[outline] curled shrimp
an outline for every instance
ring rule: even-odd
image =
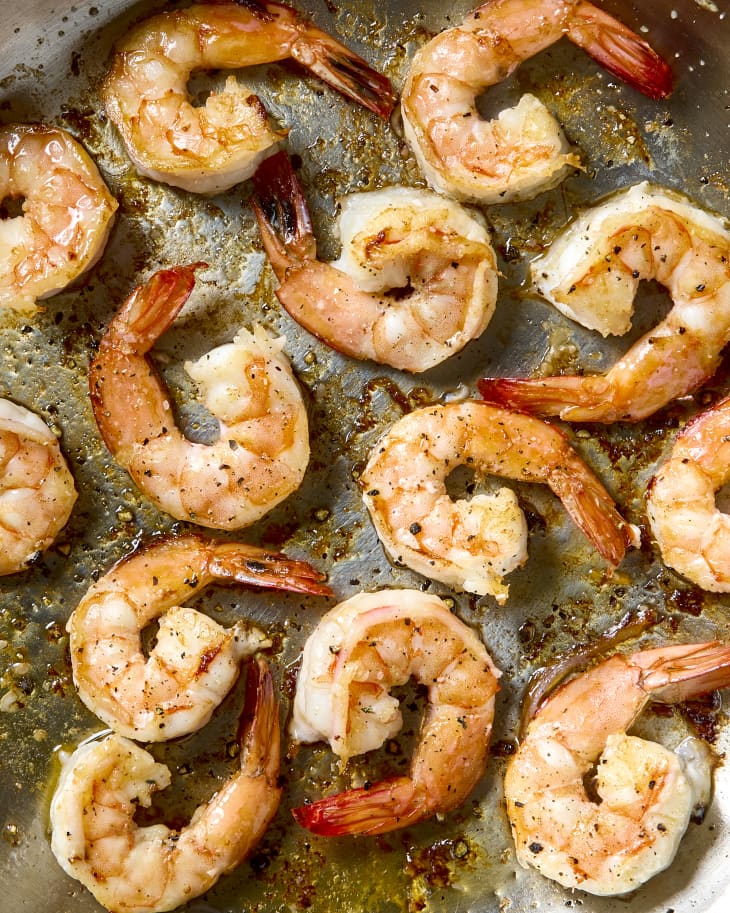
[[[117,205],[95,165],[82,146],[64,130],[39,124],[16,125],[0,127],[0,201],[21,201],[22,213],[0,220],[0,305],[22,311],[33,311],[37,301],[57,293],[95,264],[104,250]]]
[[[264,635],[239,623],[227,629],[197,610],[179,605],[212,583],[274,588],[309,594],[331,595],[320,574],[308,564],[243,543],[210,540],[192,535],[157,539],[119,562],[93,585],[68,620],[73,679],[84,704],[117,733],[140,741],[163,741],[201,729],[234,684],[241,660],[266,644]],[[154,647],[144,655],[140,633],[156,618],[160,619]]]
[[[62,453],[56,436],[38,415],[6,399],[0,398],[0,576],[24,570],[37,558],[38,554],[49,547],[68,521],[77,497],[74,480]]]
[[[218,529],[234,530],[255,522],[300,485],[309,460],[308,420],[301,393],[283,351],[284,339],[271,339],[260,326],[252,333],[242,328],[233,342],[218,347],[184,368],[200,388],[204,404],[219,421],[220,438],[211,445],[189,441],[176,426],[168,392],[147,354],[184,305],[194,285],[196,265],[159,271],[145,284],[136,288],[109,324],[90,369],[90,390],[94,414],[102,437],[116,461],[128,471],[138,487],[162,510],[179,519]]]
[[[493,203],[530,198],[557,185],[581,160],[571,151],[558,123],[539,100],[530,94],[523,95],[517,107],[506,109],[494,120],[483,121],[476,108],[476,97],[485,89],[505,79],[523,61],[565,37],[596,59],[603,67],[654,99],[663,98],[672,91],[672,75],[666,63],[637,34],[586,0],[492,0],[478,7],[459,25],[436,36],[416,53],[411,63],[402,93],[401,108],[405,135],[428,182],[435,189],[457,199]]]
[[[565,886],[601,895],[621,894],[634,889],[671,864],[696,805],[709,802],[712,764],[707,745],[696,739],[687,740],[674,752],[652,741],[625,734],[650,700],[673,704],[730,684],[730,646],[713,642],[660,647],[612,657],[560,687],[534,714],[515,755],[509,760],[504,785],[507,811],[520,862]],[[596,801],[587,793],[584,780],[594,771]]]
[[[337,228],[342,244],[341,258],[329,264],[316,259],[316,245],[304,195],[285,152],[267,159],[254,176],[254,206],[264,246],[280,283],[276,295],[293,319],[330,346],[356,359],[368,359],[414,373],[430,369],[455,353],[484,331],[494,311],[497,293],[497,263],[484,223],[458,204],[421,189],[395,187],[344,196]],[[278,238],[274,222],[279,222],[283,238]]]
[[[263,660],[250,664],[240,736],[240,768],[207,803],[198,807],[189,824],[176,831],[161,823],[141,828],[133,821],[137,807],[150,807],[153,794],[171,783],[170,770],[133,742],[117,734],[81,745],[65,762],[51,804],[52,850],[63,870],[84,885],[111,913],[160,913],[171,910],[207,891],[224,874],[231,872],[255,847],[278,809],[281,791],[277,783],[280,759],[279,713],[270,672]]]
[[[401,729],[402,719],[397,700],[389,694],[390,689],[413,678],[428,687],[428,705],[409,775],[386,779],[367,788],[354,789],[293,809],[294,818],[309,830],[326,836],[385,833],[455,809],[463,802],[484,774],[500,674],[476,633],[450,612],[438,597],[413,590],[387,590],[356,595],[327,612],[305,644],[294,704],[292,735],[298,741],[310,742],[325,739],[344,764],[350,757],[377,748]]]
[[[569,421],[590,422],[640,421],[676,398],[697,388],[717,371],[724,346],[730,341],[730,232],[723,221],[694,206],[688,199],[644,182],[622,191],[578,218],[531,267],[535,288],[568,316],[604,334],[625,332],[629,328],[634,296],[640,279],[655,279],[669,291],[674,306],[663,320],[630,348],[605,374],[524,379],[511,378],[485,379],[478,386],[485,399],[520,410],[544,416],[555,415]]]
[[[389,556],[419,573],[460,589],[506,601],[509,590],[501,578],[526,562],[527,527],[514,490],[505,487],[454,502],[446,490],[446,479],[455,468],[464,464],[480,472],[514,479],[548,484],[576,523],[609,565],[618,566],[628,545],[636,544],[636,530],[622,519],[605,488],[557,428],[539,420],[477,401],[426,407],[412,411],[393,425],[377,443],[360,478],[364,500],[376,530]]]
[[[239,2],[212,1],[153,15],[136,26],[117,47],[102,91],[107,113],[119,130],[132,160],[141,174],[190,191],[207,194],[220,192],[247,178],[287,134],[271,128],[261,100],[233,76],[228,77],[223,89],[210,95],[202,107],[194,107],[186,89],[193,70],[232,69],[292,59],[348,97],[387,118],[396,100],[389,81],[346,47],[285,4],[266,0],[243,0]]]
[[[715,592],[730,592],[730,517],[719,509],[714,495],[730,478],[730,396],[726,398],[694,417],[677,436],[668,459],[661,465],[649,484],[647,498],[647,511],[651,528],[665,563],[703,589]]]

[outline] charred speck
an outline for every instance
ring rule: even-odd
[[[507,244],[500,248],[501,255],[505,262],[511,263],[520,260],[521,254],[518,248],[509,241]]]
[[[515,754],[517,750],[517,743],[513,740],[504,739],[494,742],[490,747],[489,752],[490,756],[497,757],[509,757]]]
[[[409,532],[414,536],[419,534],[423,530],[420,524],[414,521],[409,528]]]
[[[246,565],[247,569],[255,573],[265,573],[267,570],[267,566],[265,563],[251,559],[253,560],[247,560]]]
[[[534,854],[538,854],[543,851],[544,847],[540,843],[536,842],[532,842],[529,846],[529,850]]]
[[[673,589],[667,596],[667,602],[668,606],[695,617],[699,617],[702,613],[704,606],[704,593],[696,587],[692,589]]]

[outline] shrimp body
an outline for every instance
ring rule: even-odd
[[[401,729],[402,719],[397,700],[388,691],[413,677],[428,687],[428,705],[409,775],[387,779],[370,787],[337,794],[293,810],[296,820],[312,831],[328,836],[384,833],[454,809],[463,802],[484,773],[499,675],[478,635],[451,613],[438,597],[413,590],[386,590],[356,595],[332,609],[322,618],[305,645],[295,698],[292,731],[294,740],[309,742],[325,739],[344,764],[350,757],[377,748]]]
[[[37,300],[54,295],[95,264],[104,250],[117,205],[93,162],[81,145],[62,129],[40,125],[7,125],[0,128],[0,200],[22,200],[22,213],[0,220],[0,305],[22,311],[34,311]]]
[[[730,397],[726,398],[693,418],[678,435],[668,459],[661,465],[649,485],[647,497],[647,511],[651,527],[665,563],[703,589],[715,592],[730,592],[730,517],[719,509],[714,495],[730,478]]]
[[[12,574],[29,566],[39,553],[48,548],[68,521],[77,497],[74,480],[62,453],[56,436],[38,415],[6,399],[0,399],[0,575]]]
[[[179,606],[212,583],[245,585],[324,595],[330,594],[319,573],[304,562],[241,543],[217,541],[191,535],[157,539],[117,564],[90,588],[67,622],[74,681],[84,704],[118,734],[149,742],[172,739],[201,728],[234,684],[242,658],[267,645],[264,635],[239,623],[227,629],[197,610]],[[140,634],[149,623],[160,618],[154,647],[144,655]]]
[[[186,86],[193,71],[204,69],[232,69],[292,59],[351,98],[387,118],[395,99],[390,83],[355,54],[286,5],[268,0],[240,3],[217,0],[157,14],[137,25],[117,47],[102,91],[108,115],[119,130],[132,160],[141,174],[193,192],[208,194],[220,192],[247,178],[287,134],[271,128],[262,102],[251,90],[230,75],[221,91],[211,94],[204,105],[198,108],[191,103]]]
[[[304,195],[287,156],[283,153],[266,160],[254,177],[256,192],[255,209],[266,251],[280,281],[276,296],[294,319],[328,345],[352,357],[371,360],[403,370],[421,372],[441,363],[483,332],[493,315],[497,294],[497,262],[483,220],[460,205],[423,190],[399,186],[344,196],[337,228],[343,249],[339,259],[329,264],[316,259],[316,245]],[[273,225],[277,214],[283,229],[283,239],[279,238]]]
[[[730,231],[724,221],[699,209],[684,197],[644,182],[621,191],[576,219],[552,245],[547,253],[532,263],[532,278],[537,290],[566,315],[603,334],[625,333],[629,328],[638,282],[654,278],[669,291],[674,306],[664,319],[636,343],[603,375],[563,376],[528,379],[486,379],[479,384],[484,398],[542,416],[557,415],[568,421],[637,421],[649,416],[675,398],[696,389],[717,370],[723,348],[730,340]]]
[[[527,525],[513,489],[505,488],[454,501],[446,490],[446,479],[458,465],[467,465],[482,473],[524,481],[547,483],[558,496],[571,516],[608,563],[616,567],[623,558],[626,546],[635,542],[635,530],[622,519],[607,491],[557,428],[539,420],[476,401],[426,407],[411,412],[394,424],[376,445],[360,478],[364,500],[385,550],[395,560],[428,577],[469,592],[493,595],[501,604],[507,600],[508,588],[501,578],[526,562]]]
[[[169,769],[138,745],[117,734],[81,745],[64,764],[51,804],[52,850],[63,869],[87,888],[101,904],[114,913],[163,913],[199,896],[215,884],[221,875],[231,872],[255,847],[278,808],[281,790],[278,786],[280,743],[278,712],[270,673],[263,661],[252,663],[247,676],[246,721],[240,740],[240,770],[225,783],[206,804],[199,807],[188,824],[176,832],[162,823],[140,828],[133,819],[138,806],[149,807],[154,793],[167,787],[171,780]]]
[[[649,701],[671,703],[688,699],[730,684],[730,646],[715,642],[662,647],[613,656],[559,688],[533,716],[516,753],[508,763],[504,786],[507,810],[520,864],[535,867],[543,874],[565,886],[601,895],[621,894],[632,890],[671,864],[695,806],[709,800],[712,763],[706,746],[698,740],[685,741],[675,752],[653,742],[625,734]],[[592,800],[583,782],[593,768],[598,801]]]
[[[302,396],[283,350],[284,339],[271,339],[260,326],[251,333],[243,328],[231,343],[220,346],[184,367],[203,392],[202,402],[219,421],[220,438],[212,444],[190,442],[176,426],[167,389],[146,353],[172,322],[193,289],[195,266],[158,271],[146,284],[136,289],[111,321],[90,369],[90,386],[94,414],[103,439],[118,463],[128,470],[138,487],[161,509],[176,518],[212,528],[234,530],[253,523],[294,491],[302,481],[309,459],[308,420]]]
[[[413,56],[400,101],[405,135],[430,186],[456,199],[493,203],[529,198],[557,185],[580,160],[570,149],[558,123],[539,100],[527,93],[516,107],[503,110],[495,120],[483,121],[476,108],[476,97],[485,89],[505,79],[521,63],[564,37],[588,51],[601,65],[651,97],[660,98],[670,94],[673,77],[666,63],[630,29],[585,0],[492,0],[478,7],[458,26],[440,33]]]

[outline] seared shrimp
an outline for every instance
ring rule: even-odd
[[[616,655],[560,687],[535,714],[518,749],[508,764],[504,786],[507,810],[520,864],[533,867],[564,886],[602,895],[622,894],[634,889],[671,864],[695,807],[709,802],[712,766],[708,746],[696,739],[687,740],[674,752],[659,744],[625,734],[650,700],[673,704],[730,684],[730,646],[716,642],[668,646],[639,651],[630,655]],[[586,793],[585,779],[594,770],[597,802]]]
[[[469,465],[479,472],[549,485],[578,525],[609,565],[618,566],[628,545],[636,544],[636,530],[622,519],[607,491],[557,428],[534,418],[475,401],[418,408],[395,423],[376,445],[360,478],[364,500],[383,545],[393,559],[430,578],[473,593],[492,595],[503,604],[509,592],[502,578],[526,561],[527,524],[514,491],[507,488],[456,501],[449,496],[445,482],[458,465]]]
[[[271,129],[261,100],[231,75],[221,91],[211,94],[203,107],[192,106],[186,86],[193,71],[247,67],[291,58],[350,98],[387,118],[396,100],[388,79],[373,70],[365,61],[288,6],[271,0],[244,0],[240,2],[214,1],[156,14],[137,25],[117,47],[103,90],[107,113],[120,132],[132,160],[141,174],[193,192],[209,194],[222,191],[249,177],[263,158],[270,154],[287,132]]]
[[[95,264],[104,250],[117,205],[93,162],[81,145],[62,129],[41,125],[7,125],[0,128],[0,201],[22,201],[22,212],[0,221],[0,305],[22,311],[33,311],[37,301],[57,293]]]
[[[644,182],[622,191],[578,218],[553,244],[548,252],[532,264],[532,277],[537,290],[568,316],[604,334],[626,332],[630,325],[633,301],[640,279],[655,279],[668,289],[674,305],[666,318],[639,340],[606,374],[522,379],[485,379],[478,385],[485,399],[538,415],[557,415],[566,420],[582,422],[637,421],[647,417],[674,399],[697,388],[717,370],[723,349],[730,339],[730,232],[722,220],[701,210],[685,198]]]
[[[115,731],[130,738],[151,742],[171,739],[202,728],[235,682],[242,659],[266,644],[263,633],[239,623],[227,629],[199,611],[178,605],[212,583],[248,585],[330,596],[320,574],[307,563],[241,543],[210,540],[193,535],[157,539],[117,564],[91,587],[67,623],[74,681],[84,704]],[[156,618],[160,619],[154,647],[144,655],[140,633]]]
[[[457,199],[493,203],[529,198],[558,184],[581,161],[570,149],[559,125],[542,103],[530,94],[523,95],[517,107],[506,109],[494,120],[484,121],[476,110],[476,97],[486,88],[505,79],[523,61],[565,37],[588,52],[602,66],[653,98],[663,98],[672,91],[672,75],[667,64],[637,34],[586,0],[493,0],[478,7],[457,27],[443,31],[417,52],[409,68],[401,100],[404,133],[428,182],[433,188]]]
[[[0,399],[0,576],[26,569],[42,551],[48,548],[68,521],[77,497],[74,480],[62,453],[56,436],[38,415],[6,399]]]
[[[286,153],[281,153],[265,161],[254,177],[254,207],[266,251],[280,282],[276,295],[291,316],[325,343],[354,358],[368,359],[414,373],[427,370],[454,354],[483,332],[493,314],[497,295],[497,264],[487,231],[477,214],[427,191],[398,187],[344,196],[337,228],[342,244],[341,258],[329,264],[316,259],[316,246],[305,198]],[[277,221],[283,237],[277,237]]]
[[[297,821],[313,832],[327,836],[383,833],[413,824],[435,814],[449,812],[461,804],[484,774],[500,673],[476,633],[452,614],[438,597],[413,590],[386,590],[356,595],[332,609],[322,618],[305,645],[295,698],[291,735],[300,742],[327,740],[344,765],[350,757],[377,748],[401,729],[402,719],[397,700],[388,691],[413,677],[428,688],[428,707],[409,775],[390,778],[369,786],[334,795],[292,810]]]
[[[219,421],[220,438],[212,444],[195,443],[185,438],[176,426],[167,389],[146,354],[172,322],[193,289],[196,265],[159,271],[147,283],[135,289],[109,325],[90,369],[90,389],[94,414],[102,437],[117,462],[126,468],[139,488],[162,510],[179,519],[218,529],[234,530],[253,523],[294,491],[302,481],[309,459],[308,420],[302,396],[283,350],[284,339],[271,339],[260,326],[252,333],[242,328],[232,343],[220,346],[185,367],[201,391],[204,404]]]
[[[52,851],[67,874],[81,882],[103,906],[114,913],[157,913],[172,910],[209,890],[223,874],[231,872],[255,847],[278,809],[281,791],[277,783],[280,759],[279,715],[270,673],[264,661],[251,664],[247,676],[246,701],[240,738],[240,770],[225,783],[208,802],[197,809],[190,822],[177,832],[161,823],[141,828],[133,821],[138,806],[149,807],[154,793],[167,787],[171,780],[169,769],[136,744],[117,734],[83,744],[65,762],[51,803]]]
[[[718,509],[714,495],[730,478],[730,396],[726,398],[693,418],[678,435],[668,459],[662,464],[649,484],[647,499],[647,510],[651,528],[665,563],[703,589],[715,592],[730,592],[730,516]]]

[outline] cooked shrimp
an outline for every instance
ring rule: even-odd
[[[6,399],[0,398],[0,575],[12,574],[28,567],[41,552],[49,547],[68,521],[77,497],[74,480],[62,453],[56,436],[38,415]]]
[[[14,201],[23,211],[0,220],[0,305],[22,311],[33,311],[37,301],[57,293],[95,264],[104,250],[117,206],[96,166],[81,145],[66,132],[55,127],[34,125],[6,125],[0,128],[0,201]]]
[[[118,563],[89,589],[67,624],[74,681],[84,704],[117,733],[147,742],[171,739],[202,728],[231,688],[238,674],[241,659],[267,644],[262,633],[239,623],[227,629],[199,611],[178,605],[212,583],[245,585],[324,595],[331,594],[321,575],[308,564],[243,543],[216,541],[192,535],[158,538]],[[140,633],[156,618],[160,619],[154,647],[144,655]]]
[[[570,515],[606,561],[616,567],[623,558],[626,546],[636,544],[636,530],[622,519],[607,491],[558,429],[537,419],[476,401],[426,407],[411,412],[394,424],[376,445],[360,478],[364,500],[380,539],[391,557],[425,576],[469,592],[492,595],[503,604],[509,591],[501,578],[526,562],[527,525],[514,490],[506,488],[455,501],[447,493],[446,479],[455,468],[464,464],[481,472],[524,481],[548,483]]]
[[[120,132],[132,160],[141,174],[195,192],[208,194],[222,191],[249,177],[263,158],[270,154],[287,132],[271,129],[261,100],[231,75],[222,90],[211,94],[203,107],[192,106],[186,85],[193,70],[232,69],[292,59],[351,99],[387,118],[396,100],[390,82],[358,56],[287,5],[269,0],[244,0],[237,2],[214,1],[156,14],[137,25],[117,47],[103,91],[107,113]]]
[[[730,478],[730,396],[726,398],[693,418],[678,435],[668,459],[662,464],[649,484],[647,499],[647,511],[651,528],[665,563],[703,589],[715,592],[730,592],[730,516],[718,509],[714,495]]]
[[[637,421],[647,417],[674,399],[697,388],[717,370],[724,346],[730,341],[730,232],[722,220],[701,210],[685,198],[644,182],[622,191],[578,218],[531,267],[536,289],[568,316],[604,334],[626,332],[630,325],[633,301],[640,279],[655,279],[667,288],[674,305],[666,317],[634,345],[606,374],[528,379],[486,379],[479,384],[485,399],[541,416],[557,415],[566,420],[582,422]]]
[[[452,614],[438,597],[413,590],[386,590],[356,595],[332,609],[321,620],[306,643],[295,697],[292,734],[297,741],[327,740],[344,765],[350,757],[377,748],[401,729],[402,719],[397,700],[389,694],[390,689],[406,683],[411,677],[428,687],[428,706],[409,776],[392,777],[370,786],[333,795],[293,810],[296,820],[313,832],[327,836],[383,833],[413,824],[435,814],[451,811],[462,803],[484,774],[500,673],[476,633]]]
[[[560,687],[534,715],[516,753],[509,761],[504,785],[507,811],[521,865],[535,867],[544,875],[566,886],[601,895],[621,894],[633,890],[670,864],[696,805],[710,800],[711,766],[708,746],[694,739],[672,752],[660,744],[625,734],[650,700],[673,704],[730,684],[730,646],[716,642],[662,647],[612,657]],[[597,802],[586,793],[585,779],[594,770]]]
[[[135,289],[109,325],[89,372],[93,411],[103,440],[119,464],[126,468],[139,488],[161,509],[176,518],[212,528],[234,530],[255,522],[300,485],[309,460],[308,420],[302,396],[283,349],[284,338],[272,339],[258,325],[252,332],[242,329],[231,343],[220,346],[184,368],[200,388],[203,403],[219,421],[220,437],[212,444],[190,442],[176,426],[167,389],[146,354],[172,322],[193,289],[196,265],[159,271],[145,284]]]
[[[253,179],[258,196],[253,202],[265,248],[280,282],[276,295],[289,313],[300,324],[330,346],[354,358],[371,360],[415,373],[427,370],[454,354],[484,331],[493,313],[497,294],[497,270],[495,256],[483,221],[459,205],[423,190],[397,186],[343,197],[338,229],[343,244],[340,259],[329,264],[316,259],[316,246],[305,198],[285,152],[264,161]],[[276,236],[275,220],[279,223],[283,238]]]
[[[542,103],[531,94],[523,95],[517,107],[506,109],[494,120],[483,121],[476,108],[476,97],[485,89],[507,78],[520,63],[565,37],[585,50],[605,68],[653,98],[663,98],[672,91],[672,75],[667,64],[634,32],[586,0],[492,0],[475,9],[458,27],[443,31],[417,52],[409,68],[402,95],[401,106],[405,135],[428,182],[433,188],[457,199],[494,203],[530,198],[557,185],[580,160],[570,149],[559,125]]]
[[[161,823],[141,828],[134,822],[137,807],[149,807],[154,793],[167,787],[171,781],[169,769],[136,744],[116,734],[83,744],[65,762],[51,803],[52,849],[63,870],[83,884],[111,913],[158,913],[171,910],[209,890],[223,874],[231,872],[255,847],[278,809],[281,791],[278,785],[280,746],[278,708],[270,672],[263,660],[251,664],[247,676],[246,699],[240,737],[240,768],[207,803],[198,808],[189,823],[177,832]]]

